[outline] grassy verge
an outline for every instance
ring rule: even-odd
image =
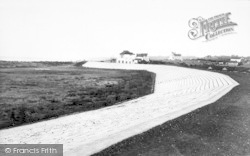
[[[198,69],[204,70],[208,70],[209,67],[213,68],[210,70],[215,71],[219,71],[219,72],[224,70],[225,67],[226,69],[226,71],[232,72],[230,71],[237,72],[241,72],[250,73],[250,70],[248,65],[240,66],[232,67],[234,66],[220,66],[216,65],[200,64],[188,64],[187,62],[175,61],[167,62],[169,61],[151,61],[150,64],[166,65],[182,67]]]
[[[4,128],[29,123],[73,113],[87,111],[113,105],[119,102],[124,101],[146,95],[152,93],[155,74],[145,71],[110,70],[104,69],[94,69],[71,66],[56,66],[58,67],[44,68],[0,68],[0,128]]]

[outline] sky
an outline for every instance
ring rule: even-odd
[[[208,55],[229,55],[250,56],[250,0],[174,0],[170,1],[164,0],[0,0],[0,60],[39,61],[75,61],[89,59],[99,57],[114,57],[124,50],[128,50],[135,53],[147,53],[151,56],[169,56],[171,52],[179,53],[185,56],[193,56],[202,57]],[[216,40],[206,41],[204,37],[196,40],[191,40],[188,36],[188,31],[191,29],[188,24],[189,20],[193,18],[202,17],[206,19],[226,12],[231,12],[230,20],[238,24],[234,28],[234,33],[218,37]]]

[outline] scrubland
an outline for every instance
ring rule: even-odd
[[[14,66],[10,63],[6,66],[0,68],[0,128],[19,125],[29,123],[73,113],[87,111],[113,105],[117,103],[152,93],[154,74],[146,71],[109,70],[107,69],[95,69],[79,67],[76,67],[71,64],[53,63],[46,63],[46,66],[32,67],[29,67],[26,62],[26,68],[17,67],[16,62]]]

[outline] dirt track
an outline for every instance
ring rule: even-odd
[[[89,155],[99,151],[111,145],[127,138],[143,132],[153,127],[192,111],[206,105],[214,102],[224,95],[239,83],[229,77],[218,73],[204,71],[170,66],[156,65],[130,65],[89,62],[83,66],[94,68],[105,68],[126,69],[147,70],[156,73],[155,93],[141,98],[122,103],[122,104],[109,107],[98,110],[81,113],[67,116],[56,119],[20,127],[0,131],[0,143],[6,143],[10,144],[19,143],[40,143],[47,144],[60,143],[64,144],[64,149],[65,155]]]
[[[222,72],[228,75],[241,84],[234,88],[228,93],[217,101],[175,119],[168,121],[145,132],[129,138],[109,147],[99,153],[93,154],[96,156],[107,156],[105,155],[114,156],[166,156],[202,156],[206,155],[221,156],[250,156],[250,78],[250,74],[246,73],[232,72]]]

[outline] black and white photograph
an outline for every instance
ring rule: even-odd
[[[250,0],[0,0],[0,156],[250,156],[250,13]]]

